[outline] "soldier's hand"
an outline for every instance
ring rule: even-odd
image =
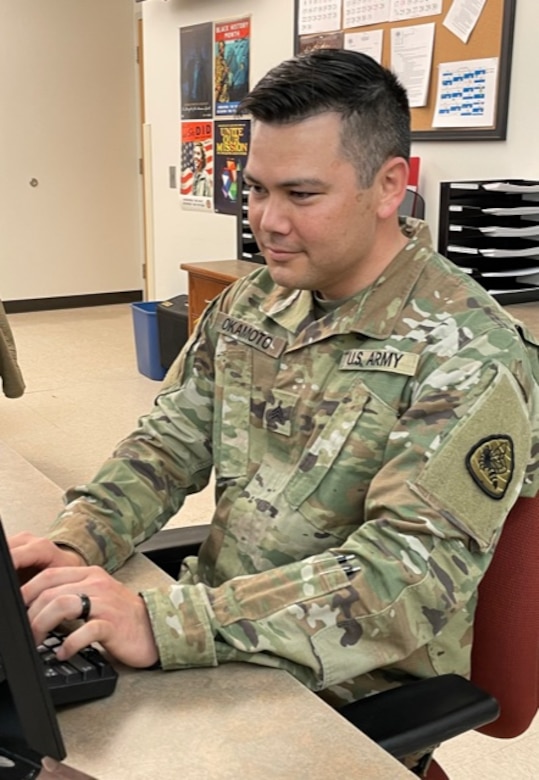
[[[74,566],[86,566],[85,562],[79,554],[72,550],[58,546],[46,538],[36,536],[27,532],[22,532],[11,537],[8,542],[14,565],[17,570],[21,584],[28,581],[40,571],[49,567]]]
[[[99,641],[112,656],[132,667],[149,667],[158,661],[158,653],[145,603],[140,595],[129,590],[101,568],[96,566],[62,568],[52,567],[42,571],[22,587],[21,592],[28,609],[28,616],[36,643],[42,642],[47,633],[66,620],[80,619],[85,596],[89,610],[84,622],[66,637],[56,656],[61,660],[65,660],[92,642]]]

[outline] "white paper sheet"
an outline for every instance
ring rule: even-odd
[[[406,27],[391,28],[391,66],[408,93],[410,107],[420,107],[426,105],[429,86],[434,41],[435,23],[424,24]]]
[[[371,57],[381,65],[382,59],[383,29],[373,31],[353,33],[345,33],[344,38],[344,48],[350,50],[359,51]]]
[[[518,193],[539,193],[539,184],[516,184],[508,182],[490,182],[482,185],[484,190],[500,191],[509,193],[513,192]]]
[[[490,208],[482,208],[481,211],[487,214],[492,214],[500,216],[522,216],[539,214],[539,205],[537,206],[524,206],[501,208],[503,207],[498,208],[494,207]]]
[[[438,68],[437,100],[433,120],[433,127],[493,127],[496,101],[497,81],[499,58],[486,58],[482,59],[441,63]]]
[[[483,227],[478,229],[483,233],[495,237],[514,237],[518,238],[539,236],[539,225],[536,226],[511,228],[507,227]]]
[[[453,3],[443,23],[442,24],[466,44],[476,24],[485,4],[486,0],[453,0]]]
[[[535,266],[530,268],[525,269],[519,268],[513,268],[509,270],[503,271],[498,271],[482,272],[482,277],[499,278],[503,278],[519,276],[533,275],[539,272],[539,267]]]
[[[480,254],[485,257],[498,258],[514,257],[518,258],[527,257],[533,257],[539,255],[539,247],[529,247],[531,248],[519,249],[481,249]]]

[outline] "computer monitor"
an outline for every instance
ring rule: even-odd
[[[49,692],[47,688],[20,592],[19,581],[13,565],[3,528],[0,521],[0,665],[0,775],[0,780],[15,780],[22,776],[19,769],[23,766],[40,768],[42,757],[49,756],[60,761],[65,758],[66,752]]]

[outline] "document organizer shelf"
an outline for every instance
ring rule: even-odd
[[[539,300],[539,180],[506,179],[502,180],[466,180],[441,182],[438,249],[441,253],[474,278],[502,304],[526,302]]]
[[[238,175],[239,192],[241,193],[238,203],[236,236],[237,240],[237,255],[238,259],[259,264],[264,264],[263,256],[261,255],[256,241],[250,227],[248,219],[248,188],[243,182],[240,171]]]

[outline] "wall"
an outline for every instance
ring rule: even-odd
[[[524,178],[539,179],[539,144],[537,140],[537,128],[539,124],[539,103],[536,99],[535,76],[539,62],[537,51],[537,30],[539,26],[539,2],[535,0],[517,0],[516,18],[513,51],[507,137],[507,141],[473,142],[423,142],[414,144],[413,151],[421,157],[422,174],[420,178],[421,189],[426,198],[427,217],[433,231],[433,239],[437,241],[439,199],[439,182],[445,180],[485,178]]]
[[[179,163],[179,107],[178,82],[179,26],[252,14],[252,77],[255,81],[270,68],[293,53],[293,0],[167,0],[149,0],[143,4],[145,51],[145,79],[147,120],[151,126],[153,178],[154,258],[155,296],[161,299],[186,290],[186,274],[178,270],[180,262],[190,260],[224,259],[235,256],[235,225],[233,217],[182,211],[177,193],[168,187],[168,167]],[[411,151],[421,157],[420,188],[426,199],[426,214],[436,242],[437,234],[440,181],[461,178],[499,178],[508,177],[539,178],[539,145],[536,140],[536,130],[539,125],[539,102],[534,99],[535,91],[534,79],[537,68],[536,31],[539,27],[539,3],[535,0],[518,0],[517,8],[507,141],[473,142],[417,142]]]
[[[146,119],[151,128],[151,148],[154,254],[154,289],[149,296],[161,299],[187,290],[186,273],[178,269],[181,262],[214,259],[230,259],[236,256],[236,224],[233,216],[181,210],[177,191],[169,187],[168,166],[178,166],[180,150],[179,141],[180,124],[179,93],[179,27],[206,21],[215,21],[252,14],[251,69],[252,79],[258,80],[270,67],[289,56],[293,49],[293,0],[234,0],[230,2],[218,0],[148,0],[141,4],[144,23],[144,55]]]
[[[141,289],[142,254],[141,222],[138,167],[135,44],[132,0],[2,0],[0,14],[0,101],[2,116],[0,127],[1,160],[0,193],[0,297],[5,300],[31,299]],[[34,177],[40,184],[33,189],[28,183]]]

